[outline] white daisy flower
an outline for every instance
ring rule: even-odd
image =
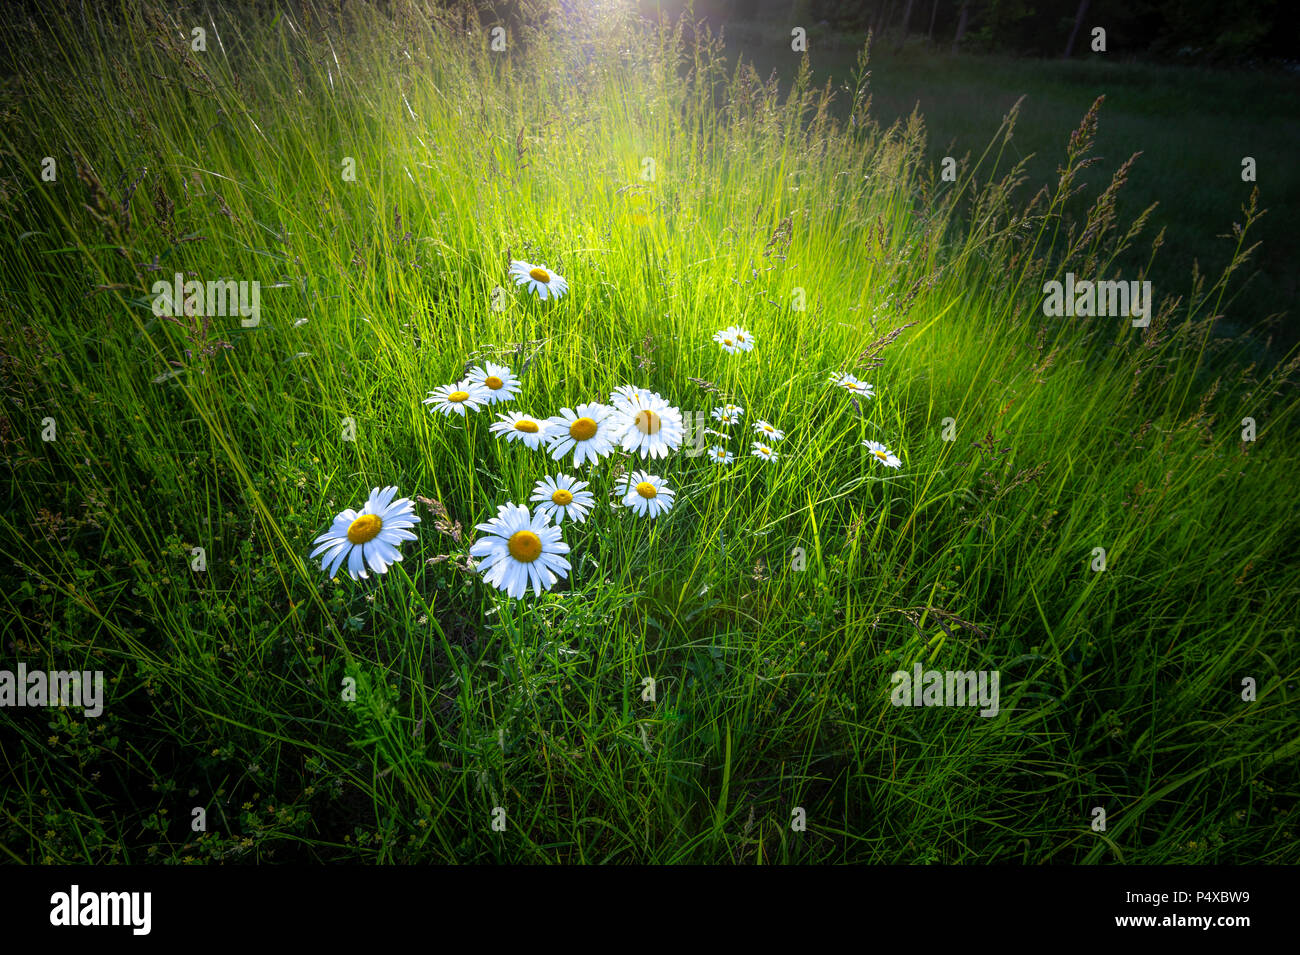
[[[519,260],[510,262],[509,273],[518,286],[527,286],[529,292],[535,292],[541,300],[545,301],[549,298],[558,299],[568,291],[567,280],[543,267]]]
[[[421,402],[431,405],[430,411],[440,411],[446,415],[456,412],[465,417],[467,410],[476,411],[491,401],[487,389],[473,383],[468,378],[451,385],[444,385],[430,392],[427,398]]]
[[[830,381],[856,395],[868,399],[873,396],[873,387],[867,383],[850,374],[833,373],[830,377]]]
[[[421,520],[414,512],[413,502],[408,498],[395,499],[397,487],[373,488],[368,500],[359,513],[351,509],[345,510],[336,516],[330,530],[312,541],[319,546],[309,555],[312,559],[321,556],[321,566],[331,580],[344,562],[352,579],[368,578],[367,567],[382,575],[393,562],[403,560],[397,546],[402,541],[415,539],[416,535],[409,529]]]
[[[645,389],[636,389],[634,399],[628,397],[626,392],[617,391],[610,397],[620,417],[614,424],[624,450],[651,457],[667,457],[669,451],[679,448],[685,436],[681,413],[658,395]]]
[[[745,329],[741,327],[733,327],[734,336],[738,346],[744,351],[748,351],[753,349],[755,342],[753,335]]]
[[[753,442],[751,455],[757,457],[770,461],[776,459],[780,456],[769,446],[760,442]]]
[[[897,468],[901,466],[901,461],[898,457],[888,450],[886,446],[880,443],[869,440],[865,440],[861,443],[869,449],[872,454],[882,463],[886,466],[892,468]]]
[[[716,446],[709,449],[707,453],[710,459],[721,465],[727,465],[732,463],[734,459],[734,455],[721,446]]]
[[[713,418],[725,426],[729,426],[737,423],[744,412],[744,407],[731,404],[727,404],[721,407],[713,409],[711,413]]]
[[[483,558],[476,565],[485,582],[505,591],[510,598],[521,598],[531,584],[536,597],[554,585],[558,574],[566,576],[571,568],[568,560],[561,556],[569,552],[569,546],[562,541],[559,527],[551,525],[545,514],[530,515],[528,506],[509,504],[499,506],[497,517],[475,527],[486,533],[470,547],[470,555]]]
[[[506,414],[498,414],[499,421],[492,424],[490,430],[500,435],[504,435],[507,441],[521,441],[532,450],[538,448],[550,433],[547,419],[538,419],[519,412],[511,412]]]
[[[574,466],[581,466],[587,459],[594,463],[611,452],[614,444],[619,436],[614,419],[614,410],[600,403],[585,403],[577,406],[576,410],[562,408],[560,414],[548,419],[548,439],[552,460],[559,460],[572,449],[574,453]]]
[[[649,474],[643,470],[639,470],[629,475],[622,503],[636,511],[638,515],[653,518],[670,510],[673,505],[675,492],[669,488],[662,478]]]
[[[643,392],[653,394],[647,390],[630,385],[621,385],[613,390],[610,395],[610,404],[617,410],[625,410],[629,404],[635,405],[639,401]]]
[[[716,332],[712,339],[721,346],[722,350],[730,354],[734,354],[744,350],[736,338],[736,329],[733,327]]]
[[[582,490],[588,486],[588,482],[577,480],[570,476],[562,474],[554,477],[548,476],[536,483],[531,500],[540,503],[536,510],[559,525],[567,517],[576,523],[584,522],[588,512],[594,504],[594,495],[590,491]]]
[[[519,391],[520,383],[508,367],[498,365],[486,361],[484,367],[475,367],[470,371],[468,380],[483,387],[488,395],[488,403],[506,402],[514,398]]]
[[[784,432],[777,429],[767,421],[761,419],[753,424],[755,433],[775,441],[779,441],[784,440]]]

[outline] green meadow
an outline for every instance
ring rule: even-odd
[[[685,22],[649,24],[603,1],[534,22],[510,23],[503,51],[478,21],[413,2],[220,12],[137,1],[105,13],[0,25],[0,46],[23,54],[1,89],[0,458],[7,502],[0,517],[0,669],[103,671],[103,714],[73,706],[0,707],[0,855],[20,863],[1280,863],[1297,861],[1297,690],[1296,353],[1265,354],[1261,336],[1219,320],[1260,258],[1263,202],[1240,182],[1221,262],[1192,270],[1127,193],[1130,151],[1167,149],[1131,122],[1132,150],[1098,151],[1107,103],[1056,114],[1048,187],[1030,190],[1018,111],[960,157],[955,182],[942,179],[922,113],[903,123],[875,115],[866,53],[829,89],[806,64],[778,83]],[[652,389],[735,457],[721,466],[685,443],[663,459],[617,452],[581,468],[489,430],[503,410],[549,417],[629,385]],[[564,472],[590,482],[596,503],[585,522],[561,524],[571,572],[548,591],[513,599],[487,583],[468,552],[501,504],[526,504],[537,480]],[[387,573],[329,578],[311,552],[338,515],[390,485],[421,519]],[[1124,316],[1046,317],[1043,284],[1065,276],[1144,281],[1158,262],[1183,282],[1160,283],[1145,327]],[[966,706],[897,706],[893,673],[923,670],[998,673],[997,714]],[[260,282],[259,315],[157,315],[155,283],[184,280]],[[520,379],[516,400],[457,416],[421,402],[490,360]],[[651,520],[615,506],[640,468],[675,490],[673,508]],[[568,281],[568,294],[542,302],[508,276],[513,260],[541,263]],[[785,432],[770,461],[750,453],[760,418]],[[713,338],[731,325],[750,331],[754,349],[728,355]],[[728,402],[745,408],[740,424],[724,429],[709,412]],[[869,399],[830,382],[843,373],[871,383]],[[887,468],[862,442],[883,442],[902,464]]]
[[[1217,332],[1225,335],[1252,328],[1265,358],[1269,334],[1283,354],[1300,341],[1292,306],[1300,292],[1293,266],[1300,250],[1292,220],[1300,201],[1300,165],[1293,160],[1300,137],[1300,120],[1293,105],[1300,90],[1300,79],[1276,69],[1232,70],[1129,61],[1121,52],[1085,53],[1070,61],[949,53],[946,42],[932,48],[917,36],[902,45],[892,34],[872,40],[870,89],[872,117],[886,127],[918,110],[926,122],[926,159],[931,163],[978,154],[997,131],[1006,113],[1019,103],[1019,122],[1005,152],[1008,159],[1025,159],[1025,179],[1015,193],[1022,203],[1043,187],[1055,188],[1063,145],[1097,95],[1106,96],[1092,154],[1103,161],[1081,172],[1080,180],[1096,191],[1104,189],[1117,165],[1137,154],[1117,203],[1121,216],[1129,221],[1153,205],[1147,232],[1164,231],[1161,255],[1149,264],[1149,278],[1167,295],[1184,291],[1194,262],[1201,272],[1218,274],[1232,260],[1235,244],[1231,228],[1255,185],[1260,187],[1262,216],[1252,235],[1263,244],[1235,279]],[[776,71],[787,83],[798,70],[802,58],[790,50],[792,17],[785,21],[728,22],[722,26],[729,57],[751,60],[765,77]],[[808,53],[814,83],[842,89],[853,80],[856,59],[867,35],[815,25],[808,27]],[[1126,272],[1145,268],[1150,245],[1145,243],[1121,253],[1118,262]],[[1253,181],[1243,182],[1243,158],[1254,159]]]

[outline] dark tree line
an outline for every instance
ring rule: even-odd
[[[1297,59],[1296,0],[696,0],[695,12],[714,21],[767,19],[824,22],[833,28],[855,31],[871,31],[897,45],[906,37],[926,39],[938,48],[1052,57],[1088,55],[1091,51],[1093,27],[1105,28],[1107,52],[1156,59],[1188,57],[1198,62]],[[643,12],[681,10],[682,0],[641,0]]]

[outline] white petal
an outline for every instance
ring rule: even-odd
[[[354,546],[349,554],[347,564],[349,574],[355,579],[364,572],[363,553],[363,547]]]
[[[345,558],[349,553],[352,548],[350,541],[348,546],[341,548],[331,556],[329,566],[326,570],[327,578],[331,579],[335,577]]]

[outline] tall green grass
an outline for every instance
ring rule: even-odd
[[[505,53],[476,22],[414,3],[227,15],[130,2],[103,18],[4,25],[4,44],[29,56],[4,91],[3,294],[4,665],[107,671],[106,712],[5,710],[0,846],[18,861],[1231,862],[1294,860],[1297,783],[1294,468],[1296,360],[1263,370],[1241,363],[1253,343],[1211,335],[1215,315],[1253,241],[1247,209],[1233,267],[1164,299],[1146,330],[1121,319],[1045,319],[1041,283],[1065,271],[1104,276],[1123,248],[1160,242],[1114,212],[1125,171],[1112,160],[1113,189],[1078,196],[1096,130],[1093,110],[1064,144],[1060,184],[1025,208],[1010,199],[1024,170],[1009,160],[1014,111],[987,150],[944,184],[923,159],[923,122],[883,129],[872,122],[864,56],[846,124],[803,72],[790,90],[726,67],[720,44],[688,23],[647,25],[610,3],[513,26]],[[604,510],[566,532],[574,573],[544,598],[507,601],[462,564],[474,527],[560,466],[490,435],[487,412],[461,422],[430,415],[419,399],[485,357],[524,372],[519,409],[547,415],[630,382],[655,389],[689,413],[733,400],[786,431],[778,462],[758,462],[737,439],[729,469],[680,453],[652,467],[678,490],[675,510],[653,523]],[[373,582],[329,581],[306,554],[336,513],[386,483],[432,501],[402,562]],[[262,282],[261,324],[155,319],[149,288],[177,272]],[[932,668],[1000,670],[1001,714],[890,705],[890,673],[919,661]],[[567,277],[573,291],[555,304],[525,299],[504,275],[509,258],[543,261]],[[758,336],[748,356],[722,355],[710,335],[737,322]],[[878,396],[856,404],[826,381],[837,370],[867,378]],[[599,499],[638,461],[616,455],[593,470]],[[884,440],[905,462],[896,472],[868,461],[862,439]]]
[[[926,156],[930,164],[979,152],[1013,104],[1020,103],[1020,119],[1007,155],[1026,160],[1019,202],[1056,180],[1061,144],[1095,97],[1106,96],[1093,152],[1109,162],[1082,172],[1079,180],[1095,191],[1103,188],[1116,162],[1140,152],[1118,203],[1125,219],[1155,203],[1149,228],[1165,230],[1163,253],[1150,265],[1149,278],[1165,292],[1183,289],[1193,260],[1206,272],[1219,273],[1232,258],[1231,224],[1256,185],[1241,180],[1243,157],[1255,159],[1262,205],[1269,210],[1251,232],[1262,244],[1246,268],[1237,274],[1216,333],[1230,335],[1249,327],[1260,340],[1260,355],[1267,358],[1266,335],[1273,334],[1276,354],[1286,353],[1300,338],[1291,310],[1298,290],[1293,263],[1299,253],[1291,212],[1300,205],[1300,166],[1290,160],[1300,127],[1292,104],[1300,91],[1300,79],[1280,70],[1251,69],[1231,70],[1135,62],[1112,53],[1091,53],[1069,61],[977,54],[950,55],[944,43],[936,50],[918,39],[899,49],[891,38],[872,44],[872,115],[886,127],[919,109],[927,128]],[[725,22],[728,55],[753,60],[760,73],[792,77],[802,60],[790,50],[790,22]],[[815,83],[848,84],[865,35],[812,25],[807,39]],[[1141,248],[1122,254],[1119,263],[1126,272],[1144,267]]]

